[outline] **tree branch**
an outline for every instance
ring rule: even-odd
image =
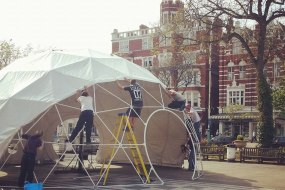
[[[274,20],[281,17],[285,17],[285,11],[280,11],[282,10],[273,12],[272,16],[270,17],[269,18],[266,22],[266,26],[267,25],[273,21]]]
[[[227,42],[231,40],[231,39],[235,37],[236,38],[240,41],[243,47],[245,48],[249,55],[251,61],[256,65],[257,63],[256,57],[255,57],[250,48],[248,45],[248,44],[244,39],[244,38],[237,33],[236,32],[232,32],[234,33],[229,34],[227,38]]]

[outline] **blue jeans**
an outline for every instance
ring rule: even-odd
[[[197,136],[200,142],[201,138],[200,129],[200,120],[199,122],[195,122],[194,125],[193,123],[195,131]]]

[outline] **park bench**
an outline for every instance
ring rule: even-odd
[[[245,160],[255,160],[259,163],[261,163],[264,161],[276,161],[278,164],[282,162],[283,157],[282,150],[278,148],[249,148],[245,147],[240,150],[240,162],[245,162]]]
[[[203,160],[208,160],[210,156],[211,157],[218,157],[219,159],[219,161],[223,161],[225,157],[226,150],[224,146],[202,146],[200,147]]]
[[[245,162],[245,160],[257,160],[258,163],[261,163],[261,157],[259,152],[259,148],[249,148],[245,147],[241,149],[240,152],[240,162]]]
[[[277,148],[260,148],[261,162],[266,161],[276,161],[279,165],[282,161],[282,153],[281,149]]]

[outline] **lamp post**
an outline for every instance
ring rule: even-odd
[[[207,137],[207,141],[210,142],[211,138],[211,121],[210,117],[211,113],[211,89],[212,83],[211,79],[212,81],[211,72],[212,74],[211,69],[211,60],[212,62],[211,55],[212,57],[211,53],[212,49],[211,51],[211,42],[209,45],[209,74],[208,72],[209,78],[209,86],[208,93],[209,91],[208,96],[208,122]]]

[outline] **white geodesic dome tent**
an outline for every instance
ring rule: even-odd
[[[181,152],[180,145],[184,144],[186,140],[186,132],[181,114],[181,112],[170,110],[166,108],[167,104],[171,101],[163,89],[164,85],[149,71],[135,64],[117,56],[104,54],[88,49],[84,50],[50,51],[20,59],[12,63],[8,66],[0,71],[0,153],[1,163],[19,163],[22,152],[19,144],[17,153],[12,155],[8,152],[8,147],[13,141],[14,145],[19,139],[19,131],[21,130],[25,133],[32,133],[37,130],[44,131],[44,142],[52,142],[57,127],[64,121],[71,118],[78,118],[80,111],[80,106],[76,100],[76,91],[84,86],[88,86],[88,89],[94,100],[95,113],[94,122],[95,126],[98,130],[101,144],[110,144],[113,140],[112,131],[115,125],[117,114],[126,111],[130,104],[130,96],[127,92],[118,88],[115,81],[122,80],[126,77],[136,79],[141,86],[143,90],[144,107],[135,127],[135,132],[138,142],[146,145],[146,150],[141,152],[145,158],[147,153],[152,163],[159,165],[176,166],[180,167],[183,162],[184,156]],[[51,143],[45,143],[44,150],[38,153],[38,160],[44,161],[58,159]],[[110,155],[110,151],[108,151],[108,147],[100,145],[97,157],[98,161],[105,161]],[[121,162],[125,162],[128,160],[119,151],[114,161]],[[121,81],[121,84],[128,84]]]

